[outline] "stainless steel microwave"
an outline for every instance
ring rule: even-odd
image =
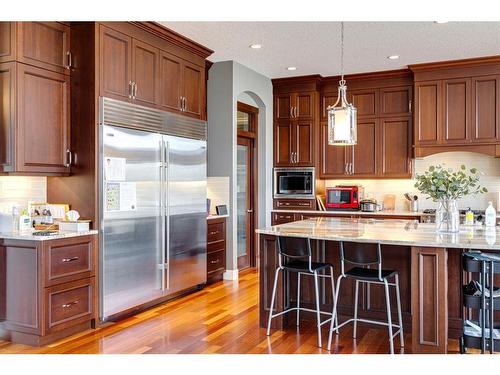
[[[315,199],[315,167],[305,167],[303,168],[274,168],[274,198],[302,198]]]

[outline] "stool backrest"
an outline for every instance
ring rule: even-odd
[[[376,243],[342,242],[340,244],[341,273],[344,274],[345,269],[344,268],[345,263],[349,263],[358,266],[364,267],[373,265],[377,265],[379,275],[379,279],[381,279],[382,267],[381,248],[380,244]]]
[[[278,250],[281,257],[293,259],[297,260],[301,259],[308,260],[311,258],[311,247],[309,238],[288,237],[278,236]]]

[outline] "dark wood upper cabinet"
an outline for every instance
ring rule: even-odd
[[[275,119],[282,120],[287,120],[292,118],[292,95],[288,94],[275,95]]]
[[[101,95],[104,96],[121,100],[129,100],[132,96],[132,64],[131,60],[132,52],[132,38],[124,34],[101,25],[100,30],[100,61],[101,83]]]
[[[380,116],[386,117],[389,116],[407,116],[411,115],[412,111],[412,86],[405,86],[399,87],[380,88]]]
[[[396,117],[380,118],[380,125],[381,159],[381,175],[390,178],[398,178],[405,177],[410,178],[412,172],[411,149],[411,136],[412,124],[411,117],[406,116],[398,118]]]
[[[313,132],[314,122],[312,121],[301,120],[296,123],[294,127],[295,134],[294,138],[296,139],[295,148],[295,165],[300,166],[310,166],[314,165],[313,150],[314,150],[313,143]]]
[[[494,142],[500,140],[500,125],[499,121],[500,111],[500,75],[492,75],[472,78],[472,110],[471,133],[471,138],[473,142]]]
[[[377,127],[378,120],[374,119],[370,120],[358,121],[357,126],[357,145],[348,147],[352,149],[351,160],[352,165],[349,171],[352,176],[360,177],[373,176],[377,174],[377,166],[379,162],[377,154],[378,136],[377,131],[378,125]],[[331,146],[334,147],[343,147],[341,146]]]
[[[338,93],[336,92],[334,93],[326,92],[321,95],[321,110],[320,108],[321,116],[320,114],[321,118],[322,121],[327,120],[327,109],[329,106],[333,106],[336,102],[338,97]]]
[[[188,115],[197,118],[201,118],[203,113],[203,108],[205,88],[205,73],[204,68],[185,61],[182,66],[182,78],[181,76],[184,102],[183,111]]]
[[[366,89],[361,90],[353,90],[348,92],[349,101],[357,108],[357,115],[358,119],[369,118],[375,118],[378,114],[378,101],[379,97],[378,93],[378,89]]]
[[[16,56],[16,34],[15,30],[16,24],[15,22],[0,22],[0,62],[14,61]]]
[[[470,94],[471,80],[467,78],[460,78],[456,79],[450,79],[443,82],[444,105],[443,140],[446,144],[457,143],[461,144],[470,140],[470,121],[471,115]]]
[[[161,51],[160,74],[160,95],[161,99],[160,106],[167,110],[180,111],[181,109],[181,102],[182,90],[181,83],[182,61],[180,58],[162,51]]]
[[[316,99],[315,92],[294,92],[283,94],[275,95],[275,119],[281,120],[284,119],[296,119],[300,120],[309,119],[314,119],[315,115],[315,105]]]
[[[70,26],[57,22],[17,22],[17,60],[21,62],[49,70],[68,75],[70,74],[71,55],[70,57]]]
[[[17,69],[17,91],[18,96],[16,158],[17,170],[21,172],[52,173],[69,173],[69,163],[68,159],[70,134],[70,81],[69,76],[22,64],[18,64]]]
[[[442,108],[442,104],[441,100],[442,94],[442,81],[427,81],[425,82],[417,82],[415,85],[415,95],[416,99],[415,108],[416,113],[415,117],[416,121],[415,128],[415,144],[437,144],[441,138]]]
[[[346,166],[348,158],[347,151],[350,151],[350,147],[333,146],[328,145],[328,127],[327,123],[322,123],[320,127],[321,129],[320,143],[321,147],[320,164],[320,178],[342,178],[346,173]]]
[[[274,162],[275,166],[287,166],[292,165],[292,152],[293,148],[292,143],[292,124],[288,121],[282,121],[278,122],[275,122],[274,131]]]
[[[140,104],[148,106],[155,106],[159,103],[160,91],[159,85],[160,81],[160,50],[133,38],[132,43],[132,81],[134,82],[133,93],[134,99]]]
[[[295,118],[300,120],[309,119],[313,119],[315,114],[314,115],[315,101],[315,92],[301,92],[293,95],[293,102],[295,102],[295,108],[296,106],[295,114]]]

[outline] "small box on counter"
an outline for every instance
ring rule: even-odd
[[[59,221],[58,223],[60,232],[61,231],[65,231],[80,232],[89,231],[90,229],[90,220],[79,220],[75,221]]]

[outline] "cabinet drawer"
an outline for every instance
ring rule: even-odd
[[[295,214],[291,213],[283,213],[273,212],[272,215],[272,225],[277,225],[295,221],[301,219],[297,219]]]
[[[225,227],[223,222],[219,222],[221,223],[211,223],[207,225],[207,241],[209,242],[213,242],[218,241],[224,239],[225,235]]]
[[[315,200],[313,199],[275,199],[274,202],[274,208],[277,209],[305,209],[314,210],[315,208]]]
[[[207,253],[210,253],[218,251],[225,250],[226,244],[225,240],[221,240],[213,242],[208,242],[207,245]]]
[[[66,328],[72,325],[77,324],[92,319],[94,314],[93,299],[94,301],[94,277],[73,282],[59,285],[45,289],[45,296],[47,319],[47,330],[52,331]]]
[[[207,254],[207,273],[210,273],[218,270],[225,269],[225,251],[221,250],[221,251],[214,252],[209,254]]]
[[[47,244],[44,250],[46,264],[45,281],[46,286],[92,276],[94,275],[94,263],[93,244],[92,239],[79,239],[74,239],[70,242],[52,241]]]

